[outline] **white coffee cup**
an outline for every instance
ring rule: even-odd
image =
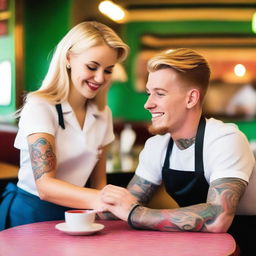
[[[79,210],[69,210],[65,212],[65,221],[67,225],[70,229],[77,230],[81,229],[90,228],[94,222],[95,221],[95,217],[96,211],[92,210],[81,210],[77,209]]]

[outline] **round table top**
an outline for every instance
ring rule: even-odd
[[[58,256],[79,256],[92,255],[111,256],[115,255],[122,256],[154,256],[158,255],[173,256],[223,256],[231,255],[235,251],[236,245],[232,236],[226,233],[220,233],[216,234],[212,233],[192,232],[164,232],[145,230],[132,230],[125,221],[97,221],[105,226],[103,230],[92,235],[87,235],[75,236],[69,235],[56,229],[55,225],[64,221],[49,221],[24,225],[11,228],[0,232],[0,255],[11,256],[33,256],[37,255]]]

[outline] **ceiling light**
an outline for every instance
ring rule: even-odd
[[[125,10],[118,5],[114,3],[111,1],[104,1],[100,3],[98,9],[99,7],[100,12],[107,16],[113,20],[117,22],[123,22],[125,18]]]
[[[234,72],[236,76],[241,77],[243,77],[244,76],[246,72],[246,67],[245,69],[244,65],[240,64],[237,64],[234,68]]]

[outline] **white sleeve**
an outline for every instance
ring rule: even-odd
[[[35,98],[28,100],[28,101],[23,108],[21,113],[21,117],[19,121],[19,129],[21,129],[24,135],[27,136],[34,133],[48,133],[52,135],[55,135],[57,122],[57,111],[54,107],[54,106],[43,100],[36,98]],[[56,113],[53,112],[56,111]]]
[[[254,166],[255,160],[246,137],[238,130],[225,135],[216,139],[206,146],[207,148],[206,155],[203,156],[210,170],[210,183],[214,180],[219,178],[232,177],[240,178],[248,182]]]
[[[159,136],[154,136],[146,141],[144,148],[141,152],[139,156],[139,163],[138,165],[135,174],[144,179],[157,185],[160,185],[162,181],[162,159],[165,154],[166,147],[166,143],[161,143],[161,141],[157,140],[157,137],[161,137]]]

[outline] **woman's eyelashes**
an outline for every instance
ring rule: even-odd
[[[98,67],[94,67],[94,66],[87,65],[87,68],[92,71],[97,71],[98,69]],[[111,69],[106,69],[105,68],[104,73],[108,74],[112,74],[113,70]]]
[[[107,70],[109,69],[103,71],[107,74],[112,74],[113,70]]]
[[[87,65],[87,68],[92,71],[96,71],[97,69],[98,68],[93,66]]]

